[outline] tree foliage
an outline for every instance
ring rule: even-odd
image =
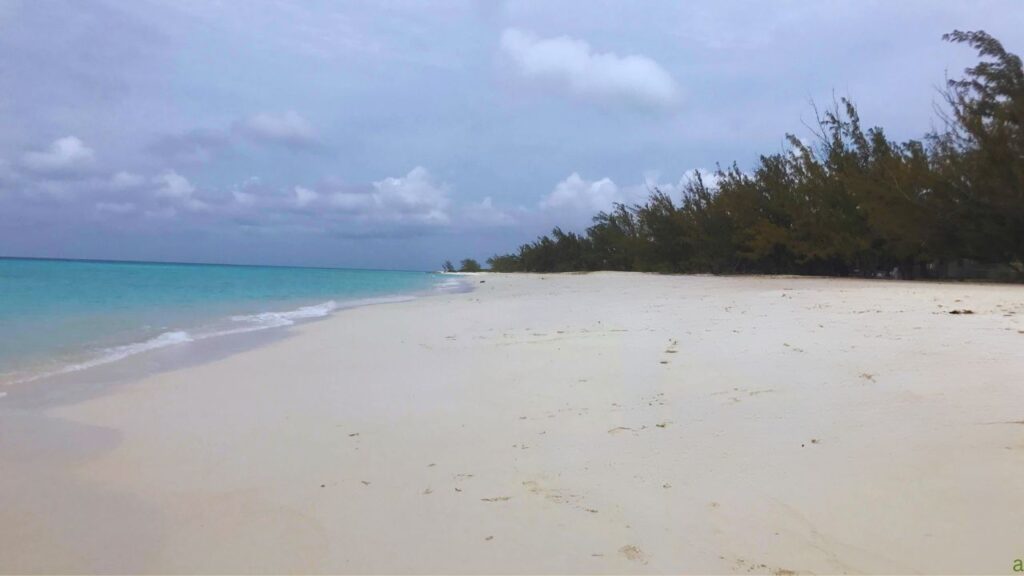
[[[964,78],[949,80],[945,92],[944,128],[915,141],[892,142],[881,128],[864,129],[854,103],[842,98],[818,115],[815,141],[809,144],[790,134],[786,151],[762,156],[751,171],[719,167],[710,178],[698,173],[684,186],[679,199],[655,188],[645,202],[598,213],[584,235],[556,229],[511,253],[488,259],[492,271],[558,272],[596,270],[628,270],[666,272],[850,274],[871,275],[896,269],[905,277],[946,274],[948,264],[966,261],[1024,269],[1024,72],[1020,59],[986,33],[953,31],[943,39],[972,46],[982,61],[966,70]]]

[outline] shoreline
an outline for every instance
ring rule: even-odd
[[[274,338],[264,337],[263,332],[274,333],[311,322],[323,320],[348,309],[409,301],[445,293],[454,293],[473,290],[469,282],[447,281],[435,285],[429,290],[350,299],[334,299],[309,303],[295,302],[295,307],[281,311],[271,310],[238,316],[210,317],[204,324],[167,330],[149,338],[93,350],[88,354],[79,353],[77,358],[69,357],[36,361],[37,365],[5,374],[9,379],[0,382],[0,402],[6,397],[23,395],[27,386],[52,386],[80,382],[122,381],[128,379],[140,379],[151,374],[186,367],[213,358],[253,348]],[[253,325],[229,326],[228,320],[237,321],[251,320]],[[59,367],[42,367],[56,363]]]
[[[1017,511],[1024,508],[1020,375],[1024,373],[1024,290],[1017,286],[778,277],[730,277],[594,273],[563,275],[485,275],[470,293],[444,294],[402,303],[346,309],[316,322],[300,324],[263,343],[53,402],[0,399],[0,572],[492,572],[652,573],[675,572],[1004,572],[1020,554]]]

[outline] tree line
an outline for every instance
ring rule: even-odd
[[[1018,278],[1024,277],[1024,75],[1020,57],[1006,51],[999,41],[982,31],[953,31],[942,39],[975,48],[980,62],[965,70],[964,78],[947,80],[939,113],[941,127],[916,140],[893,142],[879,126],[864,130],[854,103],[842,98],[817,114],[814,143],[787,134],[788,151],[761,156],[752,171],[743,171],[735,164],[717,169],[711,178],[698,172],[684,185],[679,199],[655,187],[644,202],[598,213],[584,234],[556,229],[508,254],[494,256],[487,260],[492,272],[552,272],[613,270],[676,273],[748,273],[925,277],[946,277],[962,274],[968,265]]]
[[[481,265],[474,259],[470,258],[466,258],[461,261],[459,268],[455,267],[450,260],[446,260],[442,267],[442,271],[446,273],[463,272],[481,272],[483,269]]]

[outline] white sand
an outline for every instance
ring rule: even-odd
[[[0,479],[0,571],[345,572],[941,572],[1008,573],[1024,547],[1024,287],[778,278],[673,277],[605,273],[551,276],[481,276],[475,292],[344,311],[327,320],[303,326],[290,338],[198,366],[158,374],[79,403],[51,410],[50,434],[90,438],[88,449],[62,450],[62,441],[40,442],[49,449],[6,459]],[[973,315],[950,315],[950,309],[972,309]]]

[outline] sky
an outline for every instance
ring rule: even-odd
[[[916,139],[935,127],[940,86],[976,60],[970,48],[944,43],[940,35],[953,29],[986,30],[1013,52],[1024,53],[1024,1],[879,1],[475,1],[95,0],[0,0],[0,255],[436,270],[443,261],[508,252],[556,225],[581,232],[595,212],[642,199],[655,185],[673,194],[696,171],[734,163],[748,170],[760,155],[784,151],[787,132],[807,139],[815,108],[842,96],[854,99],[865,126],[881,125],[894,140]]]

